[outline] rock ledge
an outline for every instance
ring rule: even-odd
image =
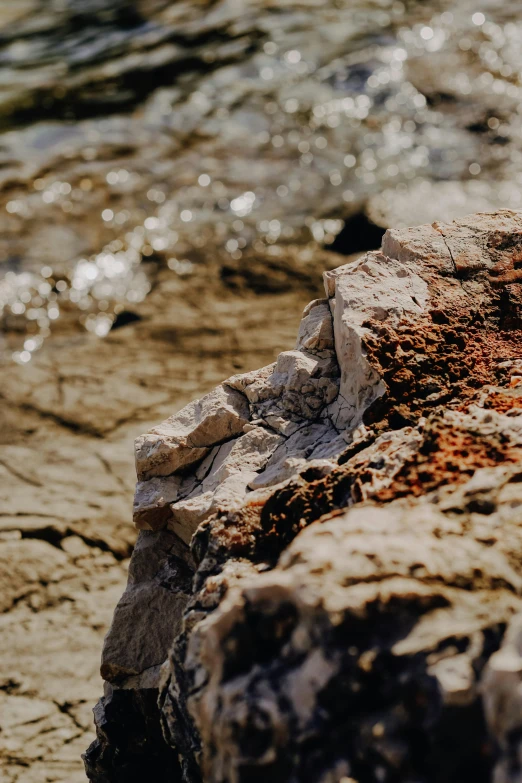
[[[106,693],[95,709],[98,738],[84,756],[88,778],[96,783],[167,782],[251,783],[269,779],[283,783],[520,782],[522,769],[522,212],[481,213],[446,224],[387,231],[381,250],[325,274],[325,298],[306,307],[295,347],[261,370],[234,376],[137,440],[134,520],[141,533],[132,560],[128,586],[116,610],[101,661]]]

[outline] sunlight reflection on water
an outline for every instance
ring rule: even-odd
[[[278,257],[289,243],[309,252],[333,241],[348,216],[364,209],[380,224],[415,223],[478,209],[521,206],[522,27],[516,3],[474,2],[416,4],[388,1],[359,3],[348,0],[312,4],[240,2],[191,7],[158,1],[142,4],[140,15],[129,2],[83,3],[81,14],[72,2],[57,5],[53,13],[33,0],[26,0],[10,18],[1,15],[0,60],[0,117],[4,130],[0,144],[0,218],[3,278],[0,282],[0,306],[7,354],[26,364],[64,317],[103,338],[120,310],[144,300],[152,286],[145,262],[164,265],[175,274],[187,276],[216,256],[245,264],[252,255]]]

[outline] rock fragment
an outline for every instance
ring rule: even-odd
[[[143,532],[137,543],[130,568],[127,588],[116,609],[111,627],[105,641],[102,655],[101,672],[106,681],[120,683],[129,677],[140,675],[146,671],[160,666],[166,658],[171,641],[181,628],[182,614],[190,594],[193,566],[189,551],[173,533],[162,532]]]
[[[371,323],[377,321],[396,326],[409,314],[423,315],[429,298],[427,283],[420,277],[410,272],[406,266],[381,254],[370,253],[360,260],[326,274],[326,291],[330,294],[333,314],[336,352],[341,374],[339,394],[329,411],[333,423],[340,429],[349,429],[359,425],[365,412],[387,390],[373,363],[368,360],[364,342],[371,332]]]
[[[226,385],[221,385],[200,400],[191,404],[136,441],[136,465],[138,477],[143,480],[154,477],[171,475],[200,461],[209,453],[210,448],[241,433],[244,426],[249,420],[249,413],[247,401],[240,393]]]

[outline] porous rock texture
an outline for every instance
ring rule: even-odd
[[[135,524],[142,530],[132,561],[128,587],[117,608],[102,654],[106,693],[95,709],[98,738],[85,755],[88,777],[97,783],[150,780],[160,783],[246,783],[270,780],[282,783],[520,783],[522,773],[522,213],[506,210],[439,224],[387,231],[381,249],[325,274],[326,297],[305,308],[295,348],[281,354],[273,366],[227,379],[220,387],[138,439],[136,449],[138,481],[134,509]]]

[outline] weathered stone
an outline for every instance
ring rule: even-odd
[[[518,742],[518,614],[522,612],[522,482],[522,392],[520,358],[522,315],[517,302],[521,214],[505,210],[497,215],[477,215],[448,224],[389,231],[381,253],[371,253],[324,275],[328,300],[315,300],[305,309],[295,350],[282,353],[274,364],[229,379],[198,405],[188,406],[167,426],[138,442],[141,482],[137,496],[137,522],[166,528],[149,536],[147,568],[140,567],[143,543],[136,549],[127,593],[117,610],[105,652],[110,651],[107,673],[118,688],[139,693],[159,687],[160,712],[166,747],[177,751],[183,783],[248,783],[270,777],[282,783],[338,783],[342,778],[364,781],[515,783],[521,753]],[[159,564],[167,536],[180,547],[190,543],[196,571],[179,604],[162,601]],[[242,415],[230,414],[238,426],[225,435],[218,411],[224,388],[237,395]],[[95,754],[111,759],[115,747],[109,731],[100,729]],[[153,622],[150,641],[144,631],[153,616],[149,605],[164,614]],[[102,781],[103,765],[87,767],[93,781]],[[150,718],[153,713],[136,713],[131,728]],[[109,782],[124,780],[109,762]],[[154,739],[151,765],[162,755]]]
[[[339,394],[329,411],[335,426],[341,429],[350,429],[360,425],[364,412],[386,391],[383,381],[366,357],[364,338],[370,331],[368,324],[373,321],[384,322],[394,327],[410,314],[419,316],[424,312],[429,298],[427,285],[423,279],[410,271],[401,263],[378,254],[369,254],[359,261],[325,274],[327,293],[331,295],[336,349],[341,375]]]
[[[136,465],[138,476],[142,479],[173,474],[198,462],[209,453],[210,448],[241,433],[245,424],[249,421],[248,403],[242,395],[226,385],[222,385],[201,400],[191,404],[136,441]]]
[[[116,609],[111,628],[105,640],[102,656],[101,673],[107,681],[119,683],[127,677],[138,675],[163,663],[173,640],[180,630],[182,614],[191,591],[193,568],[189,552],[176,536],[171,533],[161,531],[156,533],[142,533],[136,545],[129,573],[128,585]],[[126,629],[132,626],[132,632],[129,637]],[[151,616],[156,619],[152,623]]]
[[[458,275],[462,276],[470,273],[488,270],[500,277],[509,273],[514,274],[514,269],[519,265],[522,252],[522,214],[511,210],[500,210],[494,213],[485,213],[459,218],[449,224],[434,223],[434,228],[441,233],[447,246]]]
[[[0,752],[11,757],[25,757],[29,763],[37,761],[51,746],[56,753],[63,744],[72,742],[81,732],[66,711],[61,711],[58,705],[51,701],[13,694],[0,693]]]
[[[201,466],[201,473],[204,477],[193,488],[189,480],[189,492],[180,500],[171,504],[171,516],[168,522],[169,527],[184,541],[188,544],[198,525],[214,511],[231,511],[240,507],[245,502],[248,489],[251,483],[263,469],[283,438],[260,427],[252,427],[240,437],[214,449]]]
[[[299,329],[296,346],[296,350],[303,350],[320,355],[325,355],[325,352],[330,352],[335,350],[332,320],[328,302],[328,300],[314,300],[304,310]]]
[[[258,375],[252,374],[231,380],[235,386],[242,388],[250,404],[254,422],[259,420],[283,435],[289,435],[295,432],[302,420],[314,420],[326,406],[338,396],[338,367],[333,350],[327,350],[323,358],[317,354],[301,349],[281,353],[275,365],[269,368],[264,368]]]
[[[494,771],[494,783],[514,783],[519,780],[522,770],[521,730],[522,724],[522,651],[521,647],[522,621],[522,614],[519,614],[511,621],[500,649],[492,655],[487,664],[482,678],[481,689],[483,696],[485,713],[491,733],[500,746],[501,754]]]
[[[40,583],[48,584],[58,582],[72,573],[68,558],[63,552],[44,541],[32,540],[19,541],[11,540],[4,543],[0,549],[0,611],[5,611],[11,608],[15,602],[37,591]]]
[[[177,783],[181,780],[179,765],[176,752],[165,743],[160,727],[157,703],[157,691],[154,687],[141,689],[131,688],[127,689],[114,687],[107,683],[105,687],[105,694],[95,709],[95,715],[98,737],[89,748],[84,757],[86,771],[89,779],[141,781],[149,778],[158,783]]]
[[[382,251],[385,256],[395,259],[411,267],[425,265],[437,273],[448,275],[452,275],[455,269],[450,252],[441,233],[433,226],[422,225],[414,228],[396,229],[389,229],[385,234],[382,245]]]
[[[134,501],[133,512],[134,523],[138,529],[151,530],[157,530],[165,527],[170,516],[170,504],[176,501],[179,494],[182,478],[178,476],[154,478],[145,481],[141,481],[137,484]]]
[[[205,780],[252,779],[255,768],[280,780],[302,780],[306,769],[318,781],[341,759],[356,779],[363,779],[379,766],[389,775],[415,774],[418,779],[428,779],[436,733],[447,718],[444,709],[462,710],[462,725],[454,721],[457,751],[439,749],[441,769],[450,776],[470,751],[466,749],[469,715],[480,712],[477,678],[493,640],[501,638],[502,626],[521,606],[522,577],[513,567],[522,543],[519,514],[512,514],[512,500],[501,502],[488,521],[494,527],[509,525],[511,533],[492,547],[484,538],[484,517],[465,514],[460,502],[442,514],[429,496],[415,501],[399,501],[386,507],[366,506],[307,528],[285,552],[275,570],[243,581],[193,632],[184,659],[188,679],[203,684],[186,702],[202,741],[201,769]],[[477,726],[471,763],[478,764],[486,730]],[[416,761],[416,742],[427,749]],[[501,474],[500,488],[512,478]],[[425,708],[414,707],[423,694]],[[522,509],[520,484],[517,494]]]

